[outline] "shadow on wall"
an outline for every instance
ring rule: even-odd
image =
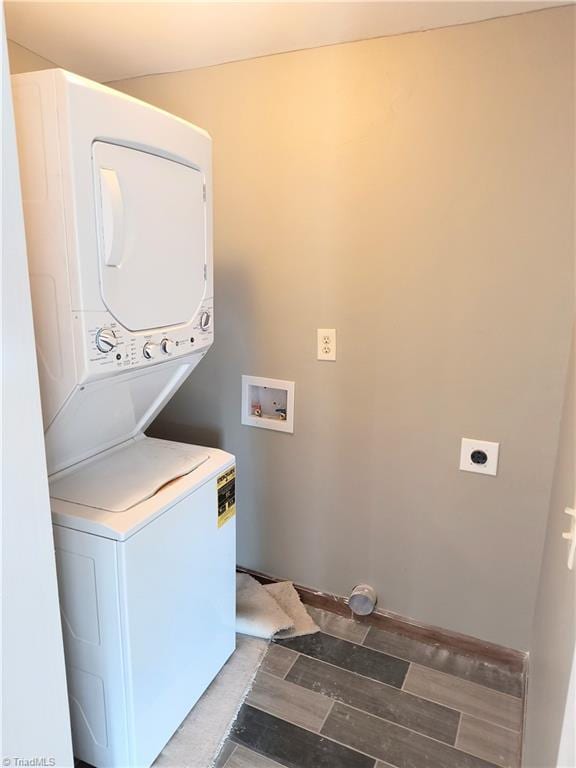
[[[167,440],[195,445],[200,445],[211,446],[217,448],[222,448],[222,431],[211,426],[193,425],[179,423],[169,422],[157,419],[150,426],[146,432],[146,436]]]

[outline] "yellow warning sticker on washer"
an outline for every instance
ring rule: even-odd
[[[233,466],[217,478],[218,506],[218,527],[219,529],[235,515],[236,508],[235,503],[235,466]]]

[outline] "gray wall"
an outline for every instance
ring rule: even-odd
[[[576,465],[575,438],[576,407],[575,400],[575,365],[574,350],[567,385],[559,449],[554,482],[531,647],[525,765],[529,768],[558,765],[564,768],[573,768],[575,755],[570,763],[566,756],[557,760],[563,719],[573,732],[576,725],[575,698],[570,701],[568,693],[570,674],[576,651],[576,569],[571,571],[567,567],[568,542],[562,539],[562,532],[569,530],[570,522],[563,508],[575,506],[575,469]]]
[[[555,456],[569,344],[572,299],[573,125],[573,8],[561,8],[461,27],[317,49],[118,83],[114,86],[205,127],[214,137],[217,325],[215,347],[156,422],[155,435],[220,445],[237,454],[239,469],[239,563],[341,595],[362,580],[376,585],[383,609],[522,649],[529,644]],[[240,376],[244,373],[296,380],[296,433],[292,436],[240,426]],[[496,478],[458,472],[459,441],[462,436],[501,441],[500,473]],[[336,364],[315,361],[315,328],[337,327],[339,352]]]

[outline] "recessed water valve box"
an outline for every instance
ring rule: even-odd
[[[293,434],[294,412],[294,382],[253,376],[242,375],[242,410],[241,423],[245,425],[285,432]]]
[[[463,438],[461,444],[460,465],[460,469],[464,471],[486,474],[495,476],[497,473],[499,449],[499,443]]]

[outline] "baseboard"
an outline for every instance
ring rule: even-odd
[[[439,644],[462,655],[472,656],[506,668],[515,673],[525,673],[527,664],[528,653],[502,646],[470,636],[430,625],[426,625],[390,612],[377,609],[371,615],[364,617],[353,616],[344,597],[318,591],[302,585],[294,584],[303,602],[314,607],[321,608],[389,632],[396,632],[428,644]],[[238,566],[237,570],[251,575],[262,583],[270,583],[283,580],[255,570]]]

